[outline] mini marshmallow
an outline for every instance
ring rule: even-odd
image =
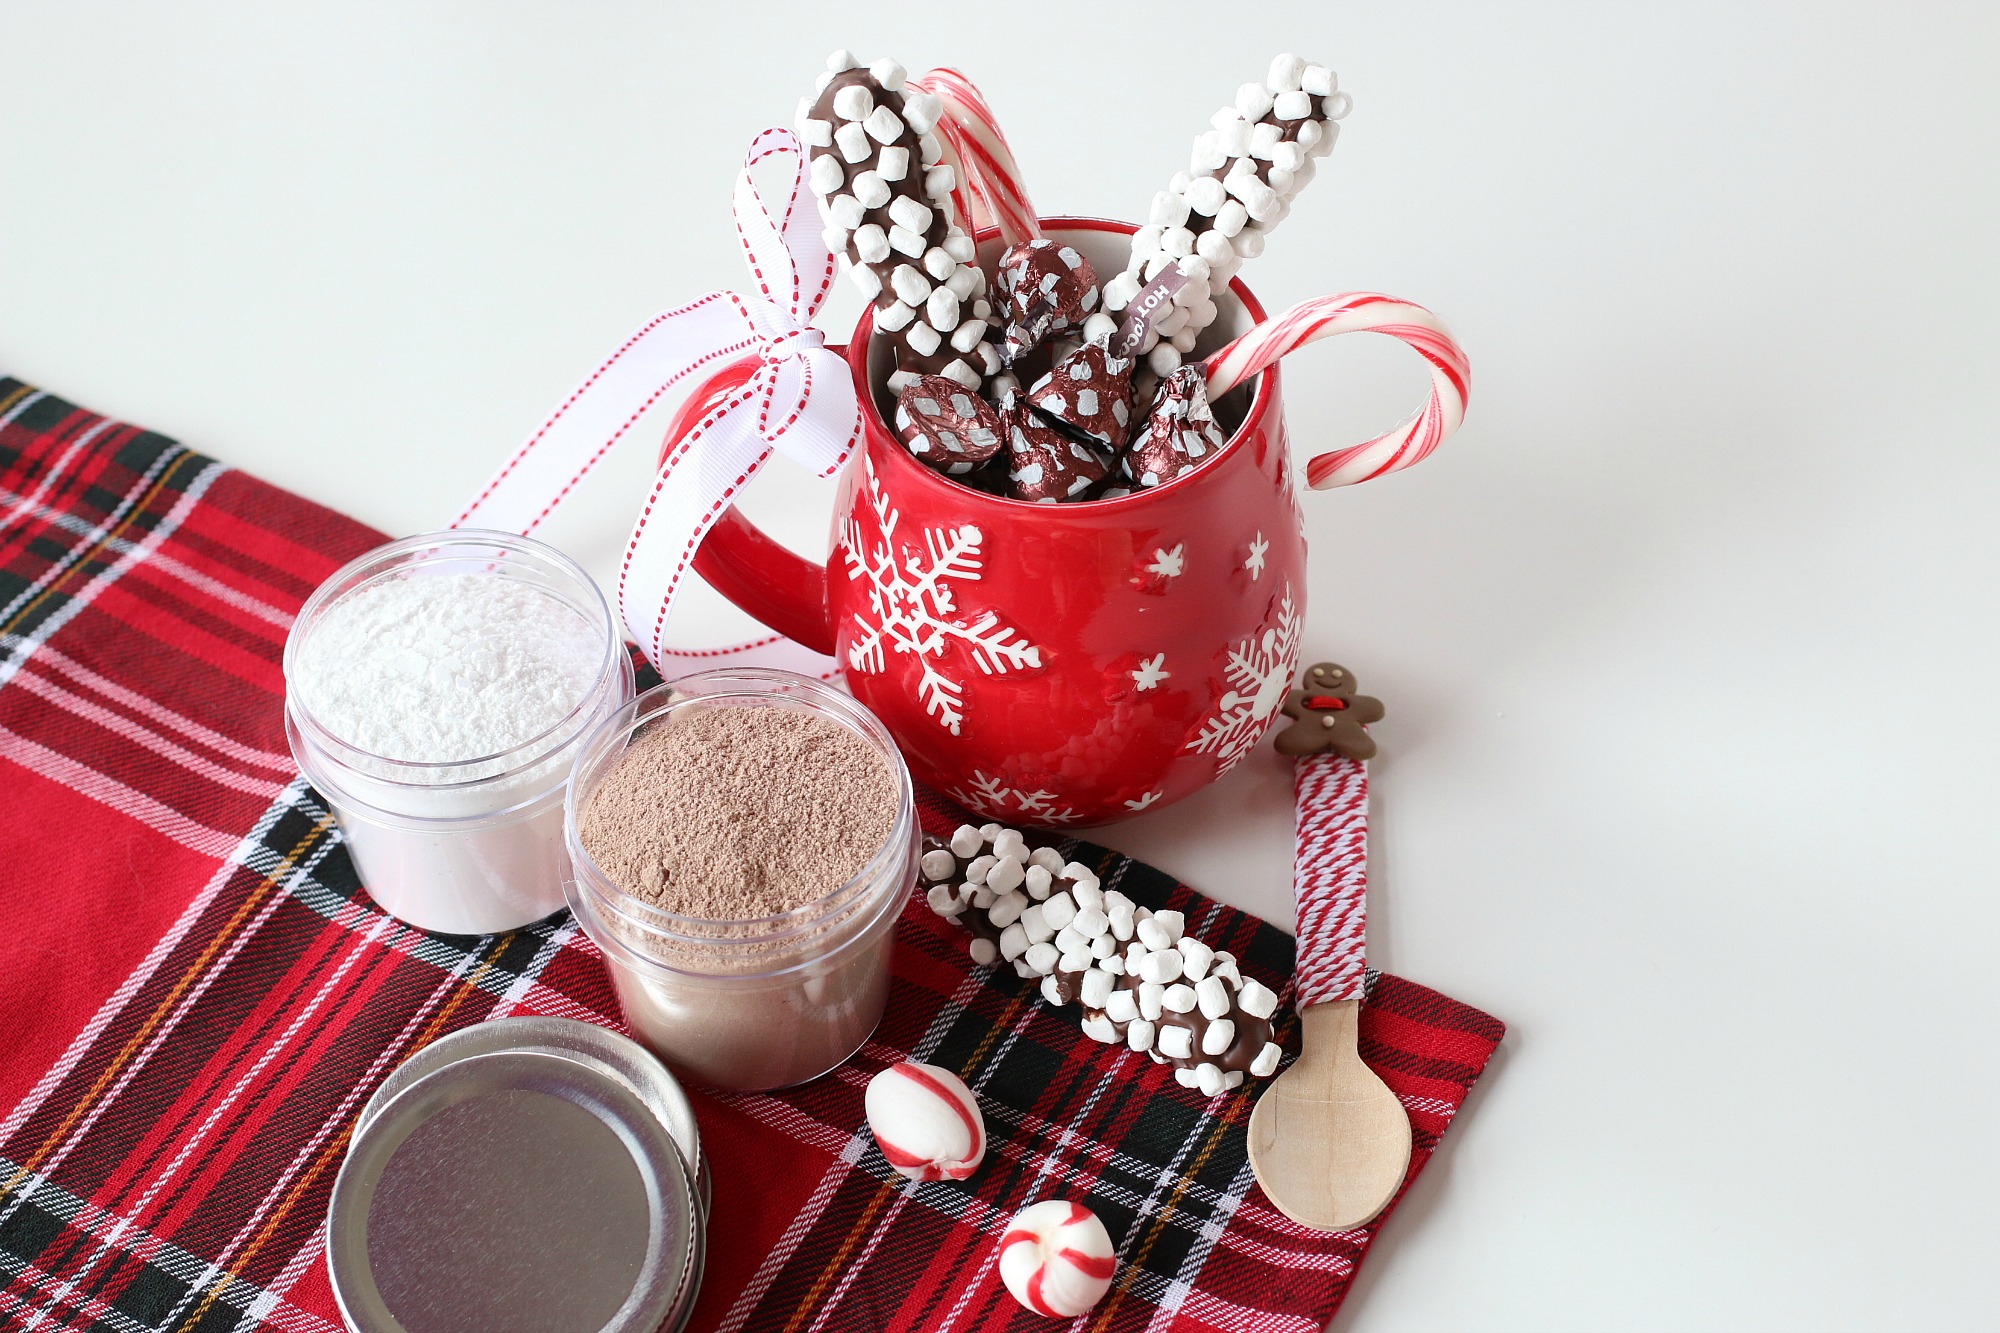
[[[1061,875],[1063,868],[1063,859],[1060,853],[1052,847],[1041,847],[1033,850],[1029,857],[1030,864],[1043,868],[1052,876]],[[955,255],[958,259],[962,262],[971,262],[972,255]],[[949,239],[946,243],[948,249],[952,247]],[[969,247],[969,238],[959,237],[966,240]]]
[[[1060,984],[1055,976],[1050,975],[1043,978],[1040,990],[1044,1001],[1052,1006],[1058,1007],[1063,1004],[1063,999]]]
[[[825,69],[830,73],[841,73],[850,69],[859,68],[861,63],[850,50],[837,49],[828,56]]]
[[[1129,1048],[1134,1051],[1148,1051],[1152,1049],[1156,1031],[1155,1024],[1142,1018],[1127,1026],[1126,1038]]]
[[[896,266],[891,276],[890,285],[900,300],[912,307],[921,305],[928,300],[932,287],[930,282],[916,267],[906,264]],[[997,862],[997,857],[982,857],[973,864],[978,865],[980,861],[987,862],[987,871]],[[968,876],[976,880],[984,878],[985,870],[978,876]]]
[[[990,822],[980,826],[979,831],[983,840],[988,843],[993,842],[1003,830],[1003,826],[996,822]]]
[[[1003,828],[993,839],[993,849],[996,856],[1007,857],[1026,863],[1031,855],[1024,837],[1018,830]]]
[[[876,264],[887,258],[890,252],[888,236],[878,224],[868,223],[856,228],[851,238],[857,254],[863,264]]]
[[[1158,921],[1149,916],[1136,922],[1136,933],[1138,941],[1147,948],[1153,950],[1165,950],[1173,948],[1173,941]]]
[[[1224,1073],[1224,1090],[1233,1090],[1240,1087],[1246,1078],[1243,1071],[1231,1070]]]
[[[880,144],[887,145],[895,142],[903,132],[903,122],[885,105],[876,107],[863,121],[863,126],[867,133]]]
[[[1225,1089],[1225,1080],[1219,1067],[1210,1063],[1203,1063],[1196,1068],[1198,1090],[1205,1096],[1219,1095]]]
[[[1021,886],[1024,881],[1024,874],[1020,862],[1009,857],[1002,856],[998,858],[987,874],[985,882],[997,892],[1009,892]]]
[[[989,854],[983,854],[973,859],[968,865],[965,872],[965,882],[984,885],[992,869],[998,864],[997,858]]]
[[[1059,952],[1053,943],[1044,941],[1033,944],[1023,955],[1023,960],[1031,971],[1037,975],[1046,975],[1054,970],[1059,958]]]
[[[1139,974],[1145,981],[1163,985],[1174,983],[1181,978],[1183,967],[1181,956],[1173,949],[1163,949],[1148,954],[1140,963]]]
[[[898,92],[903,89],[907,76],[905,68],[893,60],[885,58],[873,62],[869,67],[870,76],[886,91]]]
[[[1296,173],[1307,161],[1306,149],[1297,142],[1281,142],[1274,147],[1271,160],[1275,171],[1281,170],[1288,173]]]
[[[1302,91],[1279,92],[1274,99],[1273,114],[1283,121],[1298,121],[1312,116],[1312,99],[1310,95]]]
[[[1276,1042],[1268,1042],[1253,1060],[1248,1071],[1258,1077],[1268,1077],[1276,1071],[1282,1057],[1282,1048]]]
[[[1149,216],[1149,223],[1165,227],[1180,226],[1186,221],[1189,211],[1189,200],[1183,195],[1165,191],[1155,194]]]
[[[1308,63],[1294,54],[1284,53],[1274,58],[1266,79],[1266,86],[1275,93],[1298,90],[1302,85],[1302,79]]]
[[[1031,942],[1037,943],[1052,939],[1056,929],[1046,921],[1042,904],[1033,904],[1024,912],[1021,923]]]
[[[1221,233],[1217,228],[1212,227],[1197,238],[1196,256],[1205,260],[1213,266],[1227,263],[1235,259],[1234,249],[1229,238]],[[1240,210],[1242,205],[1232,202]],[[1247,211],[1244,217],[1247,222]]]
[[[834,133],[834,141],[842,159],[851,165],[865,161],[874,153],[874,145],[860,124],[849,123],[838,127]]]
[[[838,255],[845,252],[850,231],[834,224],[822,230],[823,243],[830,254]]]
[[[962,301],[970,299],[983,289],[983,273],[977,267],[970,265],[958,265],[949,274],[943,285]],[[984,324],[984,316],[979,314],[980,323]]]
[[[1272,109],[1273,102],[1272,93],[1259,83],[1245,83],[1238,89],[1234,104],[1245,120],[1257,122]]]
[[[960,265],[940,246],[933,246],[922,255],[922,264],[925,271],[933,280],[941,281],[951,276]]]
[[[1162,995],[1162,1005],[1164,1010],[1175,1013],[1186,1013],[1195,1009],[1197,1001],[1193,988],[1185,983],[1175,983],[1168,986]]]
[[[1107,960],[1112,958],[1116,951],[1116,940],[1106,932],[1090,940],[1089,946],[1092,957],[1101,960]]]
[[[1156,1039],[1156,1048],[1161,1054],[1174,1059],[1188,1059],[1192,1054],[1192,1033],[1188,1028],[1172,1025],[1158,1028]]]
[[[924,190],[926,195],[934,200],[942,201],[948,199],[956,184],[956,176],[954,170],[948,165],[941,164],[933,165],[927,159],[924,183]]]
[[[1328,120],[1335,123],[1343,119],[1352,111],[1352,100],[1350,95],[1344,92],[1337,91],[1326,98],[1323,109]],[[1330,134],[1337,133],[1338,125],[1328,126]]]
[[[935,913],[942,916],[954,916],[963,912],[965,904],[958,899],[949,885],[933,885],[926,895],[926,901]]]
[[[1244,259],[1254,259],[1261,255],[1265,247],[1265,239],[1259,228],[1247,227],[1233,238],[1233,245],[1238,255]],[[1253,221],[1258,219],[1256,210],[1249,209]]]
[[[1253,127],[1249,157],[1260,160],[1268,160],[1282,136],[1282,131],[1278,126],[1268,123],[1261,123]]]
[[[1093,939],[1104,936],[1112,929],[1110,919],[1097,907],[1086,906],[1080,908],[1073,919],[1076,928],[1081,934]],[[1082,901],[1084,889],[1078,888],[1070,891],[1077,901]]]
[[[1076,954],[1088,960],[1090,941],[1067,925],[1058,929],[1053,941],[1056,947],[1066,955]]]
[[[899,182],[906,178],[909,166],[909,153],[907,148],[899,145],[891,145],[882,148],[877,156],[875,171],[886,181]]]
[[[1211,975],[1196,983],[1195,987],[1198,1005],[1203,1015],[1212,1020],[1218,1020],[1227,1015],[1232,1003],[1228,989],[1219,975]]]
[[[1222,169],[1231,157],[1224,147],[1219,131],[1212,131],[1196,137],[1192,145],[1189,163],[1191,172],[1198,175]],[[1158,221],[1177,221],[1178,219],[1156,219]]]
[[[866,209],[876,209],[889,202],[892,193],[888,184],[878,173],[871,170],[858,173],[851,182],[854,197]]]
[[[932,293],[926,304],[926,316],[930,325],[941,333],[955,333],[959,324],[959,298],[947,286],[938,286]],[[1014,874],[1021,874],[1021,862],[1011,859],[1003,860],[1002,865],[1014,867]]]
[[[1204,1054],[1220,1056],[1227,1052],[1235,1039],[1235,1022],[1225,1017],[1212,1022],[1203,1035],[1202,1050]]]
[[[931,226],[933,211],[909,196],[898,196],[890,203],[888,211],[892,221],[914,232],[923,233]],[[995,853],[1001,855],[1008,855],[996,844]]]
[[[924,877],[933,881],[946,879],[955,874],[957,863],[950,850],[941,847],[925,852],[920,862],[920,870]]]
[[[1162,1000],[1165,988],[1163,985],[1143,980],[1137,990],[1137,997],[1140,1017],[1148,1021],[1157,1021],[1162,1011]]]
[[[813,159],[808,175],[809,188],[817,195],[827,196],[840,189],[845,180],[845,174],[839,163],[830,156],[818,156]]]
[[[1031,943],[1023,926],[1017,922],[1008,926],[1003,930],[999,943],[1000,955],[1010,962],[1022,956],[1027,950]]]
[[[874,320],[875,329],[885,332],[897,332],[907,327],[914,319],[914,308],[899,301],[877,309]]]
[[[958,827],[953,833],[949,841],[950,848],[954,855],[962,858],[971,857],[979,852],[984,843],[984,839],[976,827],[966,824]]]
[[[887,1067],[870,1080],[864,1095],[865,1116],[877,1146],[893,1169],[912,1181],[963,1180],[972,1175],[983,1159],[987,1138],[978,1105],[963,1081],[950,1070],[927,1064],[907,1062]]]
[[[1123,960],[1113,949],[1099,958],[1097,965],[1099,969],[1114,977],[1124,975],[1125,971]],[[1106,935],[1093,943],[1093,953],[1095,954],[1099,946],[1113,937]]]
[[[1215,954],[1207,945],[1191,936],[1184,936],[1176,942],[1183,959],[1183,975],[1193,982],[1203,980]]]
[[[905,93],[903,99],[903,112],[911,130],[920,135],[928,135],[935,126],[942,111],[942,103],[937,97],[923,92],[911,91]]]
[[[1118,327],[1118,321],[1100,310],[1088,316],[1081,327],[1081,335],[1085,343],[1107,346]]]
[[[1232,121],[1218,128],[1216,134],[1219,143],[1230,159],[1243,157],[1249,153],[1253,134],[1253,126],[1250,122],[1233,115]]]
[[[850,231],[863,224],[866,211],[858,199],[845,193],[832,196],[827,202],[827,216],[834,226]]]
[[[1177,226],[1163,231],[1160,241],[1161,252],[1176,259],[1192,254],[1194,247],[1194,236],[1191,230],[1185,227]]]
[[[1062,952],[1057,968],[1063,972],[1080,974],[1090,970],[1093,960],[1086,950],[1067,950]],[[1057,943],[1058,950],[1062,948],[1061,944]]]
[[[1055,893],[1043,903],[1044,918],[1059,929],[1070,926],[1077,916],[1077,910],[1073,900],[1067,892]],[[1079,938],[1088,939],[1089,935],[1080,933]]]
[[[1029,893],[1038,899],[1043,899],[1049,896],[1053,885],[1053,875],[1046,865],[1032,862],[1024,872],[1025,883]]]
[[[941,338],[937,331],[927,323],[915,323],[904,336],[905,344],[920,356],[930,356],[936,352],[941,344]]]
[[[990,967],[999,960],[999,949],[993,941],[983,938],[974,938],[969,945],[969,954],[974,963],[983,967]]]
[[[1155,374],[1163,377],[1169,375],[1183,364],[1181,354],[1171,343],[1163,343],[1156,347],[1148,355],[1148,366]]]
[[[1314,96],[1326,97],[1337,91],[1337,77],[1334,72],[1324,67],[1315,65],[1307,65],[1301,72],[1298,84],[1299,89]]]
[[[833,125],[831,121],[816,119],[807,114],[810,103],[802,100],[800,115],[795,124],[800,140],[810,147],[830,147],[833,142]]]
[[[866,120],[875,108],[873,95],[868,86],[861,83],[851,83],[835,93],[832,104],[833,111],[844,120],[857,122]]]
[[[1185,913],[1173,910],[1164,910],[1153,913],[1153,919],[1166,933],[1170,941],[1178,941],[1185,932]]]
[[[1025,896],[1017,893],[1007,893],[996,897],[989,910],[989,919],[994,927],[1003,930],[1019,920],[1030,903]]]
[[[1096,968],[1091,968],[1084,973],[1081,981],[1079,999],[1085,1008],[1103,1010],[1112,992],[1114,980],[1110,974]]]
[[[1102,1007],[1107,1017],[1114,1023],[1128,1023],[1139,1019],[1139,1011],[1136,994],[1132,990],[1122,989],[1114,989]]]
[[[1002,1282],[1019,1303],[1036,1314],[1050,1318],[1072,1318],[1089,1312],[1106,1294],[1116,1271],[1115,1251],[1103,1224],[1086,1207],[1054,1198],[1025,1208],[1009,1221],[1001,1239],[998,1266]]]
[[[1236,1002],[1244,1012],[1256,1018],[1269,1019],[1275,1011],[1277,1002],[1276,994],[1254,979],[1245,979],[1236,997]]]
[[[1087,1036],[1097,1041],[1108,1044],[1117,1041],[1117,1033],[1109,1019],[1100,1015],[1085,1017],[1081,1024],[1081,1031]]]
[[[969,900],[973,907],[983,910],[991,908],[996,901],[997,897],[990,888],[983,885],[971,886],[972,892]]]
[[[1191,183],[1185,199],[1193,213],[1212,218],[1227,202],[1227,193],[1220,177],[1205,176]]]

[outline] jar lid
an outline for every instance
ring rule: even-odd
[[[712,1199],[711,1177],[692,1106],[680,1083],[657,1057],[631,1038],[596,1024],[561,1018],[526,1016],[490,1020],[469,1025],[427,1044],[393,1070],[360,1111],[356,1134],[391,1100],[420,1079],[459,1060],[476,1055],[514,1050],[544,1052],[589,1065],[622,1080],[668,1129],[694,1181],[704,1218]]]
[[[678,1146],[661,1117],[617,1074],[551,1050],[496,1050],[453,1058],[368,1107],[358,1124],[330,1200],[327,1251],[332,1288],[348,1328],[358,1333],[487,1333],[499,1327],[532,1327],[543,1333],[649,1333],[683,1328],[693,1306],[704,1258],[702,1214]]]

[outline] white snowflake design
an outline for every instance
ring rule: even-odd
[[[1171,673],[1163,669],[1165,654],[1159,653],[1148,659],[1141,662],[1138,667],[1128,673],[1135,684],[1137,690],[1144,691],[1155,688],[1163,681],[1169,678]]]
[[[1163,789],[1157,789],[1146,792],[1136,799],[1127,800],[1123,802],[1127,809],[1136,812],[1145,810],[1155,803],[1163,794]]]
[[[1160,579],[1165,580],[1179,577],[1185,570],[1185,542],[1174,546],[1171,550],[1157,549],[1153,552],[1154,558],[1153,562],[1146,566],[1146,571]]]
[[[961,805],[978,813],[998,818],[1013,815],[1045,825],[1060,825],[1076,822],[1081,816],[1069,806],[1056,803],[1056,794],[1045,789],[1026,791],[1010,786],[1006,780],[975,769],[970,776],[968,787],[950,789],[949,794]]]
[[[894,537],[900,515],[879,491],[871,467],[867,474],[867,495],[881,532],[866,552],[859,522],[850,517],[843,553],[853,579],[867,581],[870,616],[854,616],[856,636],[846,651],[849,670],[879,675],[886,667],[885,648],[918,657],[921,670],[917,691],[926,711],[954,736],[960,733],[966,708],[964,680],[947,672],[955,645],[966,651],[979,671],[990,676],[1041,665],[1041,651],[991,609],[973,615],[960,611],[952,585],[981,579],[984,535],[976,525],[923,529],[923,548],[899,544]]]
[[[1249,546],[1243,568],[1249,572],[1254,581],[1260,578],[1265,566],[1270,543],[1259,530]]]
[[[1288,581],[1277,604],[1275,621],[1260,628],[1229,650],[1224,675],[1229,688],[1220,696],[1215,710],[1184,748],[1189,751],[1216,756],[1219,776],[1237,764],[1261,740],[1299,668],[1301,621]]]

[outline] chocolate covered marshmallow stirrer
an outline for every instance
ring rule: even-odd
[[[1171,286],[1171,303],[1138,332],[1134,354],[1144,355],[1152,372],[1165,375],[1176,369],[1217,314],[1213,294],[1224,289],[1243,261],[1261,255],[1267,234],[1287,215],[1292,198],[1314,176],[1314,160],[1330,152],[1352,100],[1338,89],[1336,74],[1288,53],[1275,57],[1263,83],[1245,83],[1233,101],[1211,117],[1211,129],[1196,137],[1189,163],[1153,201],[1147,224],[1134,233],[1128,269],[1103,285],[1107,310],[1145,307],[1138,293],[1162,280]]]
[[[1380,701],[1356,694],[1352,674],[1332,663],[1313,665],[1282,707],[1293,723],[1277,734],[1276,749],[1295,757],[1295,888],[1297,915],[1296,1001],[1301,1023],[1302,1055],[1259,1098],[1248,1127],[1249,1157],[1258,1182],[1281,1212],[1302,1225],[1325,1231],[1344,1231],[1366,1225],[1388,1205],[1405,1179],[1411,1148],[1410,1120],[1396,1096],[1362,1060],[1357,1047],[1359,1009],[1363,998],[1367,832],[1367,760],[1376,748],[1364,725],[1384,716]]]
[[[941,162],[943,147],[934,131],[942,108],[936,97],[906,86],[905,70],[893,61],[880,60],[865,68],[847,51],[830,55],[815,98],[801,103],[797,127],[810,152],[809,188],[819,197],[828,251],[849,258],[853,278],[874,304],[874,327],[892,346],[895,364],[888,387],[897,394],[924,375],[942,375],[976,390],[999,369],[999,353],[989,339],[991,309],[973,241],[958,225],[950,202],[956,174]]]

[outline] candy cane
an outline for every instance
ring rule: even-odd
[[[1006,246],[1042,237],[1036,213],[1021,182],[1019,168],[990,108],[976,86],[962,72],[941,67],[909,82],[941,100],[945,112],[936,126],[953,151],[974,194]],[[985,222],[974,213],[975,221]]]
[[[1371,331],[1394,336],[1409,345],[1433,365],[1433,391],[1427,406],[1392,430],[1361,444],[1316,455],[1305,465],[1308,486],[1323,489],[1367,480],[1421,461],[1456,430],[1463,420],[1469,391],[1469,363],[1441,320],[1425,308],[1377,293],[1349,293],[1308,300],[1255,327],[1207,359],[1203,367],[1211,400],[1240,386],[1290,352],[1322,338],[1354,331]]]

